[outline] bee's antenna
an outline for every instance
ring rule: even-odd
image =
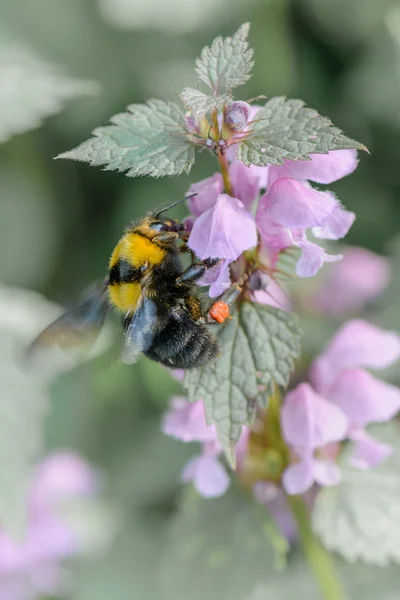
[[[166,207],[162,209],[156,214],[155,215],[156,220],[162,213],[167,211],[179,204],[197,195],[197,193],[194,193],[187,196],[186,196],[179,200],[174,202]]]

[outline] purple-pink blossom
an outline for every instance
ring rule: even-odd
[[[195,488],[203,497],[216,497],[224,494],[230,483],[226,470],[219,460],[222,450],[219,443],[215,426],[207,424],[202,399],[191,404],[185,397],[174,397],[170,403],[170,409],[165,413],[162,424],[162,431],[167,435],[185,442],[201,442],[201,452],[189,460],[183,468],[180,479],[184,482],[192,482]]]
[[[331,314],[337,316],[347,315],[359,311],[367,303],[377,298],[389,283],[390,273],[390,267],[388,259],[363,248],[349,247],[342,250],[343,260],[332,266],[326,273],[324,280],[314,294],[311,300],[316,309],[326,314]]]
[[[323,449],[330,443],[350,439],[354,444],[352,464],[361,469],[374,468],[392,452],[390,447],[375,440],[365,431],[365,427],[371,423],[388,421],[394,417],[400,409],[400,389],[375,377],[359,367],[363,366],[376,368],[388,366],[400,358],[400,337],[394,333],[384,331],[366,322],[357,320],[348,322],[339,330],[323,352],[313,363],[310,375],[312,386],[304,382],[287,394],[282,410],[282,429],[284,438],[294,454],[295,460],[286,469],[281,480],[288,494],[305,493],[315,482],[323,486],[337,484],[340,479],[340,470],[334,462],[323,456]]]
[[[292,245],[298,246],[302,252],[295,271],[300,277],[308,277],[314,275],[324,262],[340,260],[340,255],[329,255],[318,245],[307,238],[307,231],[313,233],[315,238],[326,239],[339,239],[345,236],[355,219],[354,213],[345,210],[331,192],[316,190],[308,183],[308,179],[319,182],[331,182],[352,172],[357,167],[357,156],[354,150],[341,150],[322,155],[311,155],[309,161],[286,161],[282,167],[269,166],[266,193],[260,198],[256,216],[256,222],[264,243],[269,248],[278,256],[279,252]]]
[[[257,245],[257,232],[254,219],[251,214],[247,212],[244,205],[241,201],[226,194],[220,194],[213,207],[202,213],[195,221],[188,242],[189,247],[200,259],[213,258],[226,259],[232,261],[236,260],[244,251]]]
[[[84,496],[92,496],[97,488],[97,481],[94,473],[87,463],[76,454],[64,452],[53,455],[39,464],[33,477],[28,496],[28,521],[25,535],[21,541],[16,541],[4,532],[0,532],[0,598],[7,600],[31,600],[42,597],[59,595],[63,590],[64,581],[63,561],[80,553],[80,541],[58,511],[60,504],[67,505],[68,501]]]
[[[343,411],[349,421],[348,437],[354,441],[353,464],[359,467],[367,468],[375,466],[388,454],[390,449],[384,449],[380,443],[365,433],[365,428],[369,423],[385,422],[394,417],[400,409],[400,389],[373,376],[361,367],[377,369],[389,367],[400,358],[400,336],[394,332],[385,331],[367,322],[360,320],[352,320],[342,326],[322,353],[313,363],[310,374],[312,383],[317,391]]]

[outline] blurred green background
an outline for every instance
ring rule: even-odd
[[[0,0],[0,23],[7,32],[44,59],[65,67],[69,75],[101,83],[100,94],[69,102],[65,111],[46,120],[42,126],[0,145],[0,279],[4,284],[35,290],[60,304],[69,304],[89,283],[104,276],[108,258],[125,224],[152,208],[182,197],[191,183],[211,174],[217,168],[210,156],[202,154],[189,176],[163,180],[135,179],[65,160],[53,160],[55,156],[87,139],[94,127],[106,124],[111,115],[123,111],[129,103],[145,102],[150,97],[174,99],[184,85],[196,85],[193,63],[200,50],[218,34],[231,35],[244,20],[252,23],[250,42],[255,51],[254,77],[236,95],[243,100],[262,94],[298,97],[330,118],[350,136],[363,142],[371,152],[363,155],[357,172],[332,187],[346,207],[358,214],[347,241],[386,254],[389,242],[399,230],[400,152],[400,3],[388,0],[160,0],[20,0]],[[79,567],[74,597],[84,600],[111,598],[157,598],[155,573],[165,548],[165,525],[176,509],[179,493],[178,474],[185,461],[195,449],[165,438],[159,433],[160,418],[170,395],[181,389],[162,368],[142,359],[135,367],[120,366],[111,352],[59,379],[52,389],[53,404],[47,420],[47,449],[74,447],[104,470],[108,494],[126,515],[127,524],[103,562]],[[275,590],[282,598],[288,584],[273,574]],[[364,573],[360,578],[366,591]],[[308,600],[314,592],[305,593]]]

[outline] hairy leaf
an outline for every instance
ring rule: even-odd
[[[313,513],[313,527],[328,549],[336,551],[350,562],[363,559],[366,563],[387,566],[392,561],[400,564],[400,429],[393,422],[376,428],[380,432],[379,439],[392,445],[394,449],[393,456],[385,460],[380,466],[370,470],[362,471],[352,468],[348,461],[348,452],[344,454],[341,465],[343,476],[341,483],[336,487],[322,489],[317,498]]]
[[[32,50],[12,42],[1,42],[0,47],[0,79],[1,83],[0,104],[0,142],[4,142],[16,135],[33,129],[40,126],[45,118],[60,112],[67,101],[82,96],[96,94],[100,88],[97,83],[71,78],[64,74],[63,69],[45,61],[35,55]]]
[[[195,600],[217,600],[228,598],[232,600],[242,600],[255,581],[267,581],[266,573],[273,570],[275,561],[274,552],[269,540],[269,528],[275,526],[266,509],[258,504],[248,495],[235,489],[231,489],[221,498],[210,500],[198,496],[189,488],[184,496],[176,515],[172,520],[167,531],[167,540],[166,549],[161,566],[161,577],[162,597],[166,600],[183,600],[189,597]],[[282,548],[287,549],[287,542],[282,538]]]
[[[231,98],[227,95],[223,96],[210,96],[198,90],[191,88],[184,88],[181,93],[180,96],[186,108],[194,113],[196,116],[201,117],[215,109],[219,111],[222,110],[223,106],[229,102]]]
[[[158,100],[150,100],[147,105],[135,104],[128,106],[128,112],[116,115],[111,119],[112,125],[95,129],[91,138],[72,150],[62,154],[57,158],[69,158],[83,161],[95,166],[105,165],[105,170],[127,171],[127,176],[149,175],[155,177],[178,174],[189,171],[194,161],[194,147],[186,138],[183,128],[184,114],[181,108],[172,102],[165,102]]]
[[[268,164],[283,165],[284,159],[295,160],[307,160],[310,154],[317,153],[326,153],[332,150],[355,148],[367,150],[362,144],[345,136],[340,129],[333,126],[328,118],[320,116],[315,110],[305,107],[303,101],[281,97],[277,97],[269,100],[261,110],[257,113],[254,121],[249,127],[251,134],[238,146],[237,157],[247,166],[253,165],[264,166]]]
[[[253,50],[248,48],[248,44],[247,39],[249,31],[249,23],[242,25],[232,37],[223,38],[219,37],[214,40],[210,47],[203,48],[201,55],[196,61],[196,72],[200,80],[204,82],[215,94],[224,94],[232,88],[243,85],[250,78],[253,65]]]
[[[203,399],[208,422],[216,424],[219,440],[230,463],[234,466],[234,457],[233,448],[241,433],[242,425],[249,425],[255,413],[256,403],[262,399],[266,402],[269,388],[273,382],[286,387],[294,364],[294,359],[299,355],[300,347],[299,341],[300,335],[297,318],[293,315],[272,307],[244,302],[238,314],[224,327],[220,336],[220,355],[216,360],[200,368],[188,371],[185,378],[185,385],[188,389],[190,401]]]

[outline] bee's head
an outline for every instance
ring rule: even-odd
[[[168,218],[160,219],[155,216],[149,218],[148,224],[150,232],[156,234],[163,231],[172,231],[176,232],[184,230],[184,225],[180,221],[173,219]]]

